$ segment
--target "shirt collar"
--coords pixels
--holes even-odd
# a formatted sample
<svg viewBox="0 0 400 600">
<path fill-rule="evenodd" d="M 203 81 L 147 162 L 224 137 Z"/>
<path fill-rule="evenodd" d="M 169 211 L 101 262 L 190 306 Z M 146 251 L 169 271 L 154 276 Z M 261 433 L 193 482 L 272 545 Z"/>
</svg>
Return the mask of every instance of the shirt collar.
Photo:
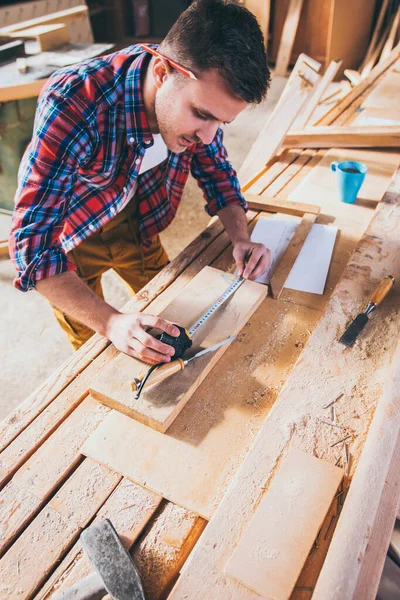
<svg viewBox="0 0 400 600">
<path fill-rule="evenodd" d="M 127 142 L 129 145 L 138 144 L 143 144 L 150 147 L 153 143 L 153 137 L 148 122 L 146 114 L 142 90 L 142 77 L 149 61 L 150 57 L 145 51 L 140 52 L 141 46 L 136 47 L 140 53 L 137 57 L 131 64 L 127 72 L 125 80 L 125 100 L 126 130 Z"/>
</svg>

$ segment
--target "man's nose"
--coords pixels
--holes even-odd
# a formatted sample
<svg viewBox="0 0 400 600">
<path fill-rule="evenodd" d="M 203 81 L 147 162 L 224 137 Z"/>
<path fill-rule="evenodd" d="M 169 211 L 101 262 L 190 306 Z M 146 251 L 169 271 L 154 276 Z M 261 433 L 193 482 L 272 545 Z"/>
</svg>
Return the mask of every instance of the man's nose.
<svg viewBox="0 0 400 600">
<path fill-rule="evenodd" d="M 210 144 L 213 140 L 216 134 L 219 124 L 214 122 L 206 123 L 195 133 L 205 145 Z"/>
</svg>

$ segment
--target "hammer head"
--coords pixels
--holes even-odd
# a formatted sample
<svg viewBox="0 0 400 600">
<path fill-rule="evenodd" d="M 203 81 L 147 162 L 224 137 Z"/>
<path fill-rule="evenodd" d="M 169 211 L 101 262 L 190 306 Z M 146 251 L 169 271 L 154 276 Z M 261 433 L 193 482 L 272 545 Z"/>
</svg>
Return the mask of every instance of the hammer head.
<svg viewBox="0 0 400 600">
<path fill-rule="evenodd" d="M 117 533 L 109 519 L 105 519 L 91 526 L 82 532 L 81 537 L 82 544 L 86 551 L 93 566 L 103 581 L 105 588 L 114 600 L 145 600 L 144 593 L 139 574 L 135 565 L 131 557 L 122 544 Z"/>
</svg>

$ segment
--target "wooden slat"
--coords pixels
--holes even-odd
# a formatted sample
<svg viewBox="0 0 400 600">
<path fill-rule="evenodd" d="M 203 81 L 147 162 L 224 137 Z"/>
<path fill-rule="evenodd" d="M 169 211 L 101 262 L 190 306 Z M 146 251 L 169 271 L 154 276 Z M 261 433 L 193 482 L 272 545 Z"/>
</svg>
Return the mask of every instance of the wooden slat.
<svg viewBox="0 0 400 600">
<path fill-rule="evenodd" d="M 347 127 L 317 126 L 302 130 L 291 131 L 286 137 L 284 143 L 287 146 L 293 148 L 326 148 L 339 147 L 346 148 L 369 147 L 373 148 L 386 147 L 400 147 L 400 126 L 351 126 Z"/>
<path fill-rule="evenodd" d="M 99 511 L 94 522 L 107 518 L 111 520 L 125 548 L 129 550 L 135 542 L 160 505 L 163 498 L 123 478 L 112 494 Z M 49 600 L 54 593 L 69 587 L 73 585 L 91 573 L 93 568 L 87 556 L 83 550 L 82 544 L 78 540 L 47 581 L 43 584 L 35 597 L 35 600 Z"/>
<path fill-rule="evenodd" d="M 395 43 L 397 34 L 399 29 L 400 21 L 400 6 L 399 6 L 396 13 L 393 17 L 392 25 L 391 25 L 387 39 L 385 43 L 380 57 L 379 62 L 386 60 L 392 50 L 394 43 Z"/>
<path fill-rule="evenodd" d="M 143 584 L 146 598 L 153 600 L 162 600 L 166 598 L 179 573 L 179 572 L 204 529 L 207 523 L 204 519 L 171 503 L 166 503 L 155 520 L 150 524 L 148 530 L 142 538 L 133 549 L 132 556 L 139 570 Z"/>
<path fill-rule="evenodd" d="M 313 87 L 310 81 L 297 72 L 295 77 L 287 82 L 286 86 L 273 112 L 257 138 L 239 171 L 239 180 L 241 181 L 243 191 L 247 191 L 253 181 L 254 175 L 258 173 L 271 159 L 275 155 L 292 124 L 308 98 Z M 312 69 L 303 63 L 303 73 L 307 70 L 312 71 Z"/>
<path fill-rule="evenodd" d="M 59 491 L 53 501 L 58 510 L 48 504 L 22 533 L 18 539 L 0 561 L 0 596 L 10 600 L 27 598 L 31 596 L 48 574 L 59 558 L 74 541 L 83 527 L 90 521 L 92 517 L 104 502 L 118 483 L 119 477 L 91 461 L 86 460 L 77 470 L 74 475 Z"/>
<path fill-rule="evenodd" d="M 142 379 L 149 367 L 140 361 L 120 352 L 90 384 L 89 391 L 94 398 L 161 432 L 165 432 L 181 411 L 204 379 L 228 348 L 228 343 L 217 350 L 190 363 L 184 370 L 173 375 L 164 382 L 144 389 L 139 399 L 135 399 L 132 383 L 135 378 Z M 194 336 L 190 353 L 194 355 L 201 350 L 212 346 L 230 336 L 238 334 L 246 322 L 256 310 L 269 291 L 266 287 L 251 281 L 245 281 L 230 300 Z M 162 318 L 189 329 L 208 308 L 229 286 L 236 277 L 206 266 L 167 307 L 159 314 Z"/>
<path fill-rule="evenodd" d="M 366 78 L 371 71 L 380 56 L 390 31 L 390 24 L 384 30 L 381 37 L 374 50 L 368 62 L 361 72 L 362 79 Z M 380 64 L 380 61 L 377 63 Z"/>
<path fill-rule="evenodd" d="M 228 598 L 253 599 L 254 595 L 225 576 L 223 570 L 253 513 L 258 498 L 274 473 L 278 461 L 288 447 L 294 443 L 297 448 L 313 449 L 315 455 L 335 464 L 338 452 L 331 444 L 342 439 L 331 427 L 325 426 L 323 438 L 319 435 L 323 426 L 320 420 L 324 418 L 323 403 L 344 392 L 345 396 L 340 407 L 339 425 L 355 428 L 356 437 L 349 445 L 350 454 L 360 453 L 369 425 L 368 411 L 377 401 L 387 374 L 385 368 L 397 345 L 399 328 L 398 309 L 400 292 L 393 290 L 380 307 L 380 320 L 369 323 L 356 347 L 351 350 L 351 358 L 337 339 L 346 326 L 349 316 L 356 315 L 377 282 L 388 272 L 400 277 L 400 265 L 398 260 L 400 216 L 400 194 L 393 195 L 392 191 L 400 184 L 400 173 L 397 181 L 378 206 L 370 225 L 358 246 L 332 296 L 325 312 L 285 385 L 269 416 L 231 484 L 222 502 L 207 527 L 192 556 L 189 564 L 185 566 L 169 600 L 181 600 L 188 595 L 193 600 L 211 596 L 215 600 Z M 318 570 L 308 576 L 311 592 L 318 574 Z M 356 459 L 350 465 L 350 478 L 354 472 Z M 352 366 L 350 379 L 348 368 L 350 357 Z M 324 559 L 318 551 L 320 563 Z"/>
<path fill-rule="evenodd" d="M 341 60 L 337 61 L 331 61 L 319 83 L 315 86 L 310 98 L 305 107 L 296 120 L 295 125 L 298 129 L 305 127 L 310 121 L 314 112 L 327 89 L 337 74 L 342 64 Z"/>
<path fill-rule="evenodd" d="M 400 56 L 400 43 L 393 50 L 387 60 L 380 63 L 374 67 L 367 77 L 361 81 L 358 85 L 351 89 L 350 92 L 328 111 L 322 118 L 317 121 L 314 125 L 330 125 L 354 102 L 365 93 L 368 88 L 383 74 L 397 61 Z"/>
<path fill-rule="evenodd" d="M 84 17 L 88 13 L 88 8 L 85 4 L 72 8 L 52 13 L 28 20 L 20 22 L 4 27 L 0 28 L 0 35 L 7 35 L 8 33 L 21 31 L 33 27 L 42 25 L 62 23 L 68 23 L 76 19 Z"/>
<path fill-rule="evenodd" d="M 365 67 L 369 61 L 372 54 L 376 46 L 382 26 L 389 2 L 389 0 L 383 0 L 382 3 L 379 14 L 370 42 L 368 49 L 360 69 L 362 71 Z"/>
<path fill-rule="evenodd" d="M 313 595 L 314 600 L 340 600 L 345 597 L 350 600 L 375 600 L 388 546 L 393 529 L 400 497 L 400 466 L 399 462 L 400 446 L 400 413 L 399 409 L 400 389 L 400 344 L 395 354 L 385 391 L 377 406 L 364 449 L 354 477 L 334 536 Z"/>
<path fill-rule="evenodd" d="M 92 399 L 86 398 L 45 443 L 38 449 L 0 493 L 0 503 L 4 504 L 4 511 L 11 510 L 2 533 L 0 551 L 4 550 L 38 509 L 49 497 L 54 490 L 71 472 L 81 459 L 80 448 L 86 439 L 106 415 L 109 409 L 97 403 Z M 9 499 L 13 493 L 18 500 L 18 504 L 13 509 Z M 81 427 L 83 422 L 86 427 Z"/>
<path fill-rule="evenodd" d="M 316 220 L 317 214 L 305 213 L 302 218 L 301 222 L 298 226 L 292 239 L 283 257 L 270 281 L 272 295 L 275 299 L 279 299 L 281 295 L 287 279 L 305 242 L 312 227 Z"/>
<path fill-rule="evenodd" d="M 4 449 L 19 434 L 94 360 L 109 344 L 108 340 L 96 334 L 80 349 L 61 366 L 39 389 L 35 391 L 0 423 L 0 451 Z M 122 310 L 129 312 L 136 310 L 143 310 L 178 277 L 190 265 L 221 235 L 223 228 L 219 219 L 213 219 L 209 226 L 190 244 L 124 306 Z M 86 390 L 84 386 L 74 390 L 74 394 L 78 396 Z M 217 241 L 218 247 L 214 247 L 217 255 L 221 244 Z M 202 259 L 196 263 L 201 265 Z M 226 241 L 225 247 L 230 242 Z"/>
<path fill-rule="evenodd" d="M 307 213 L 309 213 L 317 216 L 320 212 L 320 206 L 304 203 L 278 200 L 275 198 L 269 198 L 265 196 L 258 196 L 246 193 L 245 196 L 250 208 L 256 210 L 260 210 L 277 213 L 289 214 L 302 217 Z"/>
<path fill-rule="evenodd" d="M 343 74 L 347 77 L 353 87 L 359 84 L 361 80 L 361 75 L 358 71 L 350 69 L 345 69 Z"/>
<path fill-rule="evenodd" d="M 305 452 L 292 448 L 282 462 L 267 491 L 263 496 L 248 527 L 226 566 L 225 573 L 263 597 L 278 600 L 288 600 L 331 504 L 343 476 L 342 470 Z"/>
<path fill-rule="evenodd" d="M 290 0 L 290 2 L 283 29 L 275 68 L 274 75 L 286 76 L 294 41 L 296 34 L 300 18 L 300 16 L 303 4 L 303 0 Z"/>
</svg>

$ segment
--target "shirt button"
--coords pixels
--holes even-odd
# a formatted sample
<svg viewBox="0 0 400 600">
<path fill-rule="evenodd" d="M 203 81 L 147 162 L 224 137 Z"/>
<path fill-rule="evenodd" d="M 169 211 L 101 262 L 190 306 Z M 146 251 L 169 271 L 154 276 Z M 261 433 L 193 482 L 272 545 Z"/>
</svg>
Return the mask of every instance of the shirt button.
<svg viewBox="0 0 400 600">
<path fill-rule="evenodd" d="M 116 211 L 117 210 L 113 207 L 111 207 L 110 210 L 111 215 L 114 215 Z"/>
<path fill-rule="evenodd" d="M 93 231 L 95 230 L 95 226 L 93 224 L 89 224 L 89 230 Z"/>
<path fill-rule="evenodd" d="M 124 193 L 127 193 L 127 188 L 125 185 L 123 188 Z"/>
<path fill-rule="evenodd" d="M 139 164 L 141 162 L 141 158 L 137 158 L 135 161 L 136 164 Z"/>
<path fill-rule="evenodd" d="M 134 137 L 130 137 L 129 140 L 130 143 L 134 143 L 135 140 Z"/>
</svg>

